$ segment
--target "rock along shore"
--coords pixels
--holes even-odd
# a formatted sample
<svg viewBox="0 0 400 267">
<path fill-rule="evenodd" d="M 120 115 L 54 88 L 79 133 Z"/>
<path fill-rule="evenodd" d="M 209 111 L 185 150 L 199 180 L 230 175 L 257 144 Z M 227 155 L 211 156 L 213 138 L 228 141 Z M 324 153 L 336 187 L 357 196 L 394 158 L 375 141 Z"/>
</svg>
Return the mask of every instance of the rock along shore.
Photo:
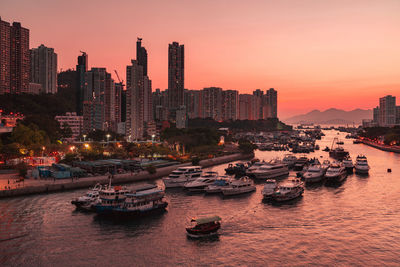
<svg viewBox="0 0 400 267">
<path fill-rule="evenodd" d="M 109 178 L 108 174 L 103 176 L 97 176 L 81 178 L 73 180 L 67 179 L 52 181 L 54 180 L 43 180 L 43 183 L 39 185 L 30 185 L 15 189 L 7 190 L 0 190 L 0 198 L 14 197 L 34 194 L 38 194 L 55 192 L 93 187 L 97 183 L 106 184 L 109 182 Z M 142 171 L 138 173 L 126 173 L 114 175 L 112 182 L 114 184 L 121 184 L 139 181 L 147 181 L 161 178 L 167 176 L 174 170 L 179 167 L 190 166 L 192 163 L 185 163 L 166 167 L 158 168 L 156 173 L 151 175 L 146 171 Z M 200 165 L 204 168 L 239 160 L 250 159 L 254 157 L 254 154 L 244 154 L 239 153 L 200 161 Z"/>
</svg>

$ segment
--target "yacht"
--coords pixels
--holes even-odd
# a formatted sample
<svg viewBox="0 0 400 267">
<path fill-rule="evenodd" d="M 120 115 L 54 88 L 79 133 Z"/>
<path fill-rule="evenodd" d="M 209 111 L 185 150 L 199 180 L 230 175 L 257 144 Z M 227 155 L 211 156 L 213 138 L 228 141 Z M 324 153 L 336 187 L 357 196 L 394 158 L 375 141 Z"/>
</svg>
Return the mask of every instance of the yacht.
<svg viewBox="0 0 400 267">
<path fill-rule="evenodd" d="M 270 164 L 262 166 L 253 172 L 253 174 L 254 178 L 259 179 L 273 178 L 282 176 L 290 174 L 288 168 L 286 164 L 281 164 L 277 163 L 279 164 Z"/>
<path fill-rule="evenodd" d="M 188 167 L 180 167 L 178 168 L 174 171 L 167 177 L 163 178 L 163 183 L 164 181 L 165 188 L 182 187 L 188 182 L 193 181 L 201 176 L 202 172 L 202 170 L 200 166 L 192 166 Z"/>
<path fill-rule="evenodd" d="M 272 200 L 279 202 L 291 200 L 301 196 L 303 194 L 304 190 L 304 183 L 298 178 L 293 178 L 282 184 L 278 186 L 272 197 Z"/>
<path fill-rule="evenodd" d="M 233 180 L 229 186 L 221 190 L 224 196 L 236 195 L 251 192 L 257 190 L 252 180 L 247 177 L 244 177 L 238 180 Z"/>
<path fill-rule="evenodd" d="M 326 177 L 328 182 L 340 182 L 344 180 L 347 176 L 347 173 L 343 163 L 339 162 L 333 162 L 326 171 L 325 176 Z"/>
<path fill-rule="evenodd" d="M 353 162 L 350 156 L 348 156 L 344 158 L 343 161 L 342 161 L 347 171 L 351 173 L 353 172 L 353 168 L 354 168 Z"/>
<path fill-rule="evenodd" d="M 295 164 L 297 160 L 297 157 L 292 154 L 286 154 L 283 159 L 282 162 L 288 166 L 288 168 L 290 168 L 294 167 Z"/>
<path fill-rule="evenodd" d="M 87 210 L 91 210 L 92 209 L 92 205 L 96 204 L 99 200 L 99 192 L 102 188 L 101 184 L 96 184 L 93 188 L 89 189 L 84 196 L 79 197 L 72 200 L 71 203 L 75 205 L 77 209 Z"/>
<path fill-rule="evenodd" d="M 362 155 L 358 155 L 356 159 L 355 170 L 356 173 L 361 174 L 366 174 L 368 173 L 370 168 L 368 164 L 368 162 L 366 156 Z"/>
<path fill-rule="evenodd" d="M 277 185 L 276 180 L 272 179 L 268 179 L 265 184 L 263 189 L 261 193 L 262 193 L 263 197 L 263 200 L 268 200 L 272 199 L 272 198 L 274 194 L 276 189 L 277 189 Z"/>
<path fill-rule="evenodd" d="M 214 183 L 205 187 L 204 191 L 209 194 L 217 193 L 221 193 L 223 188 L 227 188 L 231 183 L 230 179 L 226 176 L 219 176 L 217 180 L 214 181 Z"/>
<path fill-rule="evenodd" d="M 121 203 L 112 209 L 111 215 L 118 216 L 140 216 L 149 213 L 157 211 L 164 211 L 168 204 L 164 199 L 164 191 L 156 186 L 149 189 L 135 191 L 125 194 L 125 200 Z"/>
<path fill-rule="evenodd" d="M 196 179 L 196 180 L 189 182 L 184 185 L 184 188 L 191 192 L 197 192 L 204 191 L 205 187 L 206 187 L 209 185 L 213 184 L 218 177 L 218 173 L 216 172 L 208 171 L 210 172 L 205 172 L 201 177 Z"/>
<path fill-rule="evenodd" d="M 310 166 L 309 166 L 307 170 L 303 175 L 303 177 L 306 183 L 310 183 L 319 182 L 323 180 L 326 171 L 327 170 L 323 168 L 321 164 L 315 164 Z"/>
<path fill-rule="evenodd" d="M 296 162 L 295 161 L 294 170 L 299 171 L 303 170 L 303 169 L 308 162 L 308 158 L 304 156 L 303 156 L 299 158 L 298 158 Z"/>
<path fill-rule="evenodd" d="M 265 161 L 258 161 L 260 162 L 256 162 L 250 167 L 246 170 L 246 175 L 251 177 L 252 176 L 253 176 L 254 171 L 255 171 L 261 167 L 267 164 Z"/>
</svg>

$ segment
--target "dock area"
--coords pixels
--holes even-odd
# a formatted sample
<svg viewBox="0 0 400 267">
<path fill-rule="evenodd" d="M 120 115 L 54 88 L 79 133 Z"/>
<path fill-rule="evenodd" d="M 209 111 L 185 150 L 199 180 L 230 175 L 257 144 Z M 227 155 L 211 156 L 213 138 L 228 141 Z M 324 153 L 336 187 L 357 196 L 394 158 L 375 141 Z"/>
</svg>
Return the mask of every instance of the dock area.
<svg viewBox="0 0 400 267">
<path fill-rule="evenodd" d="M 97 183 L 105 184 L 109 182 L 110 176 L 108 175 L 68 179 L 55 179 L 51 178 L 47 179 L 26 179 L 22 182 L 16 182 L 19 177 L 15 174 L 4 174 L 0 176 L 0 198 L 14 197 L 35 194 L 48 193 L 61 191 L 72 190 L 83 188 L 88 188 L 93 186 Z M 184 163 L 176 165 L 158 168 L 156 174 L 150 174 L 146 171 L 118 174 L 113 175 L 112 184 L 121 184 L 139 181 L 149 181 L 161 178 L 166 176 L 178 167 L 188 166 L 192 163 Z M 224 156 L 200 161 L 200 165 L 204 168 L 239 160 L 250 159 L 254 157 L 254 154 L 245 154 L 238 153 L 230 155 Z"/>
</svg>

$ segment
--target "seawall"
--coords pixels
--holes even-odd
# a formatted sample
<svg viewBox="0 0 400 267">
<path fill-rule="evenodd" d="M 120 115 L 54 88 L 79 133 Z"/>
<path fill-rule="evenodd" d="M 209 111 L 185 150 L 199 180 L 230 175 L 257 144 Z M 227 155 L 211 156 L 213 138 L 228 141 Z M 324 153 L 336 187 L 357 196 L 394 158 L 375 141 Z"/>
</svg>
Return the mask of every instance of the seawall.
<svg viewBox="0 0 400 267">
<path fill-rule="evenodd" d="M 400 147 L 396 147 L 390 146 L 382 145 L 372 142 L 366 140 L 362 140 L 362 143 L 369 146 L 385 151 L 389 152 L 400 153 Z"/>
<path fill-rule="evenodd" d="M 109 182 L 109 176 L 105 175 L 106 176 L 99 176 L 82 178 L 72 181 L 70 179 L 58 180 L 54 183 L 53 180 L 43 180 L 43 184 L 34 186 L 27 186 L 20 188 L 8 190 L 0 190 L 0 198 L 14 197 L 35 194 L 48 193 L 61 191 L 72 190 L 83 188 L 88 188 L 93 186 L 97 183 L 106 184 Z M 146 181 L 158 179 L 167 176 L 174 170 L 179 167 L 190 166 L 191 162 L 177 165 L 160 168 L 158 168 L 156 173 L 151 175 L 146 170 L 138 173 L 127 173 L 114 175 L 112 182 L 114 184 L 121 184 L 139 181 Z M 238 160 L 250 159 L 254 157 L 254 154 L 244 154 L 238 153 L 230 155 L 200 161 L 200 165 L 205 168 Z"/>
</svg>

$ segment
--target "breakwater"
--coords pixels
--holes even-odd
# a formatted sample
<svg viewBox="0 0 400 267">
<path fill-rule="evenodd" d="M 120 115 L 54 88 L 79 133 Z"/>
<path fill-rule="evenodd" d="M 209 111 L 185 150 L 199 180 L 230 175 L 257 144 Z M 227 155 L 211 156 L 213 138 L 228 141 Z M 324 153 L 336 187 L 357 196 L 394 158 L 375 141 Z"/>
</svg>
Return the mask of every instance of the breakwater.
<svg viewBox="0 0 400 267">
<path fill-rule="evenodd" d="M 398 146 L 390 146 L 378 144 L 374 142 L 366 140 L 362 140 L 362 143 L 369 146 L 385 151 L 389 152 L 400 153 L 400 147 Z"/>
<path fill-rule="evenodd" d="M 102 176 L 86 177 L 73 180 L 68 179 L 62 180 L 43 180 L 43 184 L 32 186 L 27 186 L 20 188 L 0 191 L 0 198 L 12 197 L 53 192 L 71 190 L 83 188 L 88 188 L 93 186 L 97 183 L 105 184 L 109 182 L 109 175 L 104 175 Z M 146 171 L 142 171 L 138 173 L 126 173 L 113 175 L 112 184 L 121 184 L 139 181 L 147 181 L 157 179 L 166 176 L 178 167 L 188 166 L 192 163 L 184 163 L 176 165 L 160 168 L 158 168 L 156 174 L 150 174 Z M 239 153 L 200 161 L 200 165 L 203 167 L 209 167 L 213 166 L 238 160 L 249 159 L 254 157 L 254 154 L 244 154 Z"/>
</svg>

